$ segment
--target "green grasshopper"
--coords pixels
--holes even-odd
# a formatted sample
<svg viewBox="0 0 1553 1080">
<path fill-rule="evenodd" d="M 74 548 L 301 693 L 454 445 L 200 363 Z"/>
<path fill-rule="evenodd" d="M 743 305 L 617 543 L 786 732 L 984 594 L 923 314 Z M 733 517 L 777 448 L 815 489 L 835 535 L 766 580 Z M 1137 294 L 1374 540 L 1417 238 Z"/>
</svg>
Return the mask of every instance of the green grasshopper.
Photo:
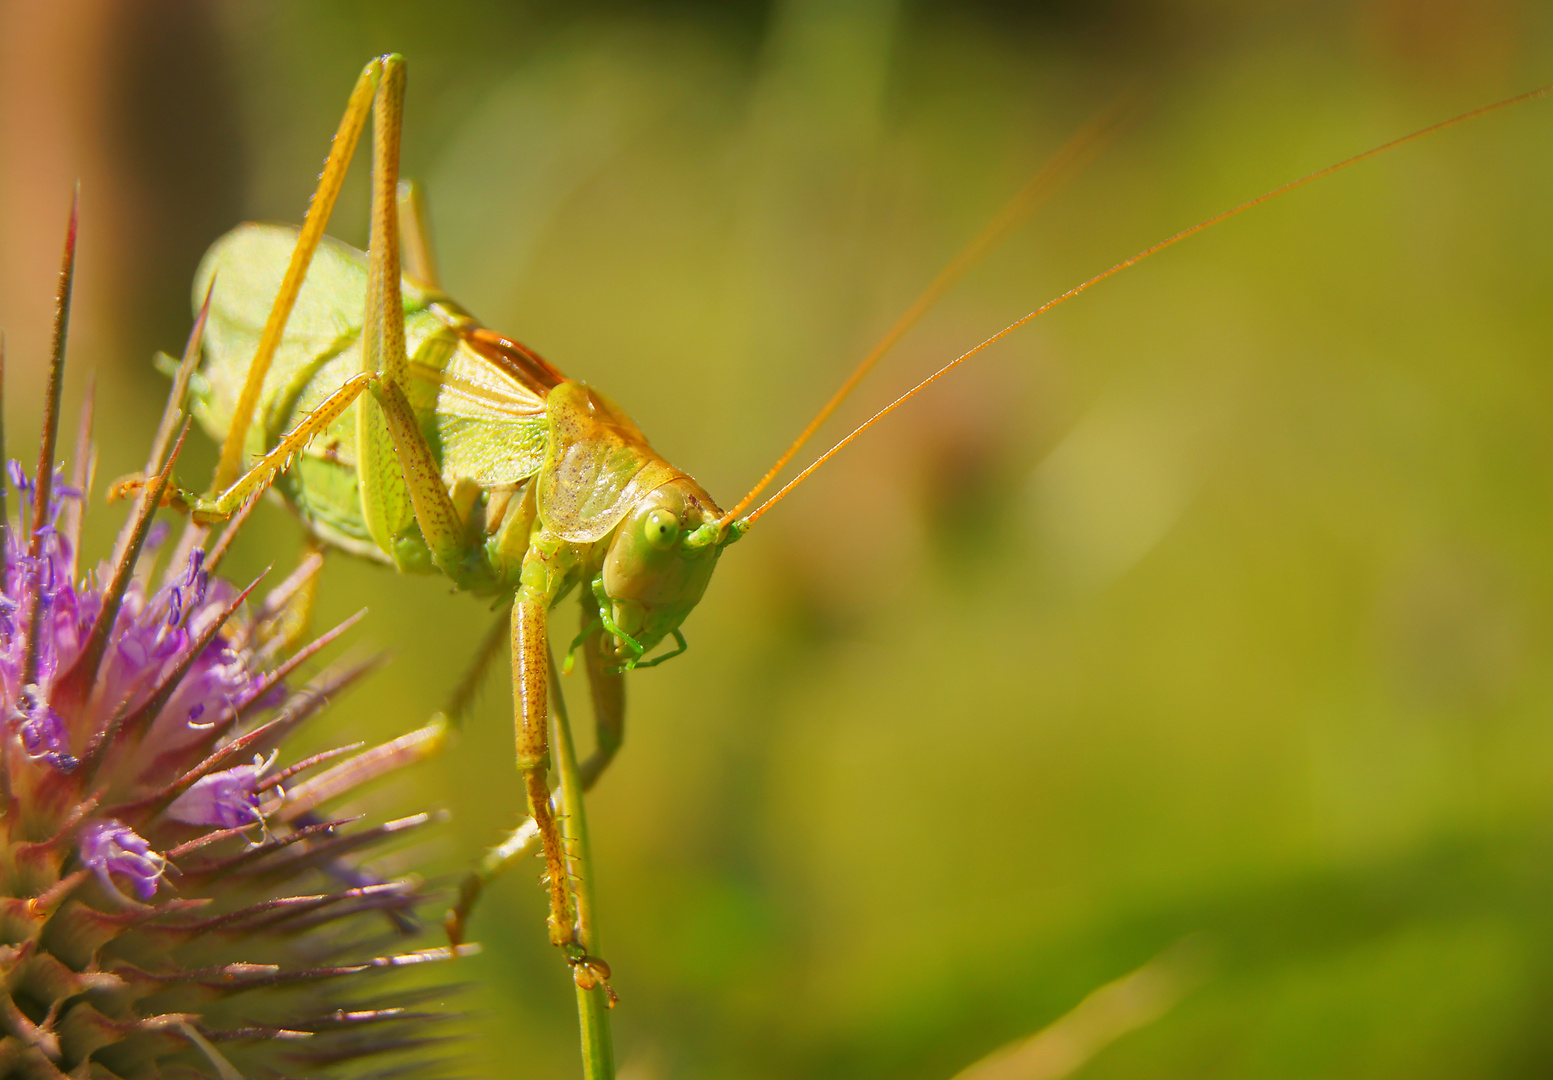
<svg viewBox="0 0 1553 1080">
<path fill-rule="evenodd" d="M 358 78 L 302 229 L 243 225 L 215 243 L 197 272 L 196 291 L 209 295 L 201 368 L 190 387 L 192 412 L 222 446 L 211 498 L 180 491 L 173 497 L 201 524 L 227 519 L 272 482 L 318 540 L 410 573 L 442 573 L 459 589 L 509 604 L 517 763 L 547 865 L 550 941 L 566 949 L 581 984 L 596 982 L 609 970 L 578 941 L 576 904 L 547 780 L 551 608 L 573 589 L 580 592 L 588 626 L 572 647 L 584 649 L 598 715 L 595 753 L 581 767 L 582 784 L 590 786 L 619 747 L 622 719 L 621 673 L 684 651 L 679 626 L 702 596 L 722 549 L 745 531 L 693 479 L 658 455 L 628 415 L 598 391 L 567 378 L 537 354 L 485 328 L 437 288 L 417 198 L 400 199 L 398 161 L 405 69 L 401 56 L 373 59 Z M 369 111 L 375 124 L 369 255 L 322 235 Z M 401 210 L 405 218 L 409 276 L 401 274 Z M 669 636 L 679 649 L 656 659 L 643 658 Z M 449 931 L 461 938 L 465 906 Z"/>
<path fill-rule="evenodd" d="M 622 675 L 683 651 L 680 626 L 702 596 L 722 551 L 836 452 L 950 370 L 1037 316 L 1158 251 L 1276 195 L 1440 128 L 1550 91 L 1545 87 L 1434 125 L 1302 178 L 1175 235 L 1064 293 L 960 356 L 879 411 L 748 515 L 744 512 L 912 320 L 947 287 L 1007 221 L 979 237 L 857 369 L 750 493 L 726 513 L 693 479 L 658 455 L 626 413 L 597 390 L 569 379 L 538 354 L 484 327 L 438 288 L 418 196 L 399 185 L 398 164 L 405 72 L 403 58 L 393 54 L 369 62 L 355 85 L 302 229 L 248 224 L 217 241 L 199 269 L 194 292 L 209 299 L 201 369 L 190 385 L 192 412 L 222 447 L 211 496 L 179 491 L 172 497 L 200 523 L 228 519 L 272 483 L 318 540 L 408 572 L 443 574 L 459 588 L 508 606 L 518 766 L 531 820 L 486 859 L 484 878 L 512 860 L 536 835 L 546 863 L 550 941 L 565 950 L 579 985 L 587 989 L 609 974 L 579 938 L 577 902 L 547 781 L 551 610 L 566 594 L 579 594 L 585 625 L 566 655 L 582 650 L 595 708 L 596 748 L 579 769 L 581 787 L 591 786 L 619 748 L 623 723 Z M 322 235 L 369 112 L 375 125 L 369 249 L 366 255 Z M 475 877 L 449 920 L 449 933 L 458 939 L 482 877 Z M 669 637 L 677 649 L 650 656 Z M 1082 138 L 1065 166 L 1083 157 Z"/>
</svg>

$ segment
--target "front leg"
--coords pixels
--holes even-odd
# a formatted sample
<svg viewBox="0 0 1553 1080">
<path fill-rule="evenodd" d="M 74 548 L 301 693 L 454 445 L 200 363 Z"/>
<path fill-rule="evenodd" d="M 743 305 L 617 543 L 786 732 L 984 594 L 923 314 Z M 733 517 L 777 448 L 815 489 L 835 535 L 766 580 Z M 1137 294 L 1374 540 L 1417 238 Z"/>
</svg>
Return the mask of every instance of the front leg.
<svg viewBox="0 0 1553 1080">
<path fill-rule="evenodd" d="M 595 719 L 595 743 L 592 752 L 580 765 L 580 781 L 584 791 L 589 791 L 611 762 L 623 742 L 625 705 L 624 676 L 605 654 L 605 632 L 600 628 L 587 636 L 584 643 L 584 658 Z M 591 598 L 584 596 L 584 618 L 588 617 Z"/>
<path fill-rule="evenodd" d="M 595 718 L 595 743 L 593 751 L 579 766 L 579 782 L 583 792 L 589 791 L 615 755 L 622 741 L 624 720 L 624 679 L 603 654 L 604 636 L 602 630 L 594 630 L 585 640 L 585 659 Z M 457 900 L 445 917 L 444 924 L 451 942 L 457 945 L 464 941 L 468 921 L 483 891 L 495 879 L 534 853 L 540 839 L 537 821 L 530 816 L 499 845 L 489 851 L 476 867 L 467 874 L 461 883 Z M 590 598 L 584 596 L 584 620 L 595 614 Z M 562 707 L 560 684 L 552 677 L 557 709 Z"/>
<path fill-rule="evenodd" d="M 555 589 L 549 588 L 549 574 L 538 557 L 525 559 L 524 580 L 512 609 L 512 673 L 516 728 L 516 765 L 523 779 L 529 812 L 535 823 L 543 851 L 550 897 L 549 934 L 552 944 L 578 952 L 575 908 L 561 836 L 553 810 L 547 780 L 549 761 L 548 729 L 549 721 L 548 682 L 549 678 L 548 607 Z"/>
<path fill-rule="evenodd" d="M 182 489 L 170 489 L 162 498 L 163 505 L 171 505 L 190 513 L 196 522 L 207 524 L 229 519 L 247 500 L 268 487 L 313 438 L 327 429 L 377 379 L 373 373 L 362 373 L 351 377 L 296 423 L 293 428 L 282 436 L 275 447 L 255 462 L 248 471 L 235 479 L 224 489 L 208 497 Z M 136 475 L 115 480 L 108 493 L 109 502 L 155 486 L 156 477 Z"/>
</svg>

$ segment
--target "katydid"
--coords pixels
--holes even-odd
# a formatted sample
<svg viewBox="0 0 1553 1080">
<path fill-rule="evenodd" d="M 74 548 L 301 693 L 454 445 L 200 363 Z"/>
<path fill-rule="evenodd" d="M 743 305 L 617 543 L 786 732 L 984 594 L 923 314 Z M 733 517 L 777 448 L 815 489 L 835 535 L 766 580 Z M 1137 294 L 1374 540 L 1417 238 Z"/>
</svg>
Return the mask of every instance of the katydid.
<svg viewBox="0 0 1553 1080">
<path fill-rule="evenodd" d="M 777 502 L 860 433 L 956 366 L 1038 315 L 1166 247 L 1265 200 L 1432 131 L 1550 91 L 1546 87 L 1446 120 L 1304 177 L 1168 238 L 1064 293 L 947 364 L 862 424 L 753 511 L 745 512 L 899 334 L 895 331 L 873 351 L 749 494 L 726 512 L 689 476 L 660 457 L 626 413 L 597 390 L 569 379 L 535 352 L 486 328 L 439 289 L 416 194 L 398 183 L 398 158 L 405 62 L 393 54 L 371 61 L 357 81 L 302 229 L 245 224 L 215 243 L 197 274 L 195 297 L 211 296 L 202 366 L 190 388 L 193 414 L 223 444 L 212 495 L 179 491 L 173 498 L 201 522 L 227 518 L 272 483 L 318 540 L 408 572 L 437 573 L 511 611 L 483 655 L 510 641 L 517 751 L 530 817 L 469 881 L 448 925 L 456 940 L 482 881 L 538 842 L 547 867 L 550 941 L 566 950 L 579 986 L 591 986 L 609 972 L 579 937 L 576 901 L 549 789 L 550 611 L 566 594 L 579 594 L 585 626 L 566 652 L 582 651 L 596 711 L 596 747 L 579 771 L 584 789 L 594 782 L 619 748 L 623 719 L 622 674 L 683 650 L 680 626 L 702 596 L 721 553 Z M 371 228 L 365 255 L 322 235 L 369 111 L 375 120 Z M 953 264 L 899 325 L 908 324 L 954 275 Z M 657 651 L 671 637 L 675 651 Z"/>
</svg>

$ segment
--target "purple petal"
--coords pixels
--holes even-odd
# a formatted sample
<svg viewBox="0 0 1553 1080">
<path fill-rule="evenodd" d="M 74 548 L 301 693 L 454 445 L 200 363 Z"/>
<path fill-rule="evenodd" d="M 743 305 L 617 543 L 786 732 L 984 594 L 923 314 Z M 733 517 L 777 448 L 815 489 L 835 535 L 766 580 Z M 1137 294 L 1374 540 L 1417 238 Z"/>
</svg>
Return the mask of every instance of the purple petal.
<svg viewBox="0 0 1553 1080">
<path fill-rule="evenodd" d="M 119 892 L 112 879 L 114 875 L 127 879 L 137 898 L 142 902 L 149 901 L 154 895 L 167 864 L 164 857 L 151 849 L 149 843 L 124 824 L 114 819 L 91 821 L 83 827 L 77 847 L 83 865 L 94 871 L 103 887 L 110 892 Z"/>
<path fill-rule="evenodd" d="M 24 751 L 33 760 L 46 762 L 57 770 L 67 773 L 73 771 L 80 762 L 69 752 L 69 739 L 65 721 L 38 692 L 37 688 L 29 686 L 24 691 L 18 704 L 27 710 L 23 713 L 12 714 L 21 720 L 16 729 Z"/>
<path fill-rule="evenodd" d="M 254 763 L 212 773 L 197 781 L 169 805 L 166 813 L 175 820 L 189 824 L 234 828 L 261 822 L 257 789 L 259 779 L 269 763 L 256 759 Z"/>
</svg>

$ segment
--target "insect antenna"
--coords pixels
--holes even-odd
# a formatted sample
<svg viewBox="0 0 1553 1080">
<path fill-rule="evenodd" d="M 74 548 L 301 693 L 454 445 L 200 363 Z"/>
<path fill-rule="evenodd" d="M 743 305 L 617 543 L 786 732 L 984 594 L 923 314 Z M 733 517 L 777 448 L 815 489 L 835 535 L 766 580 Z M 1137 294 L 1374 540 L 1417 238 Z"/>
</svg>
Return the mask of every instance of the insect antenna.
<svg viewBox="0 0 1553 1080">
<path fill-rule="evenodd" d="M 1097 156 L 1134 100 L 1130 90 L 1078 131 L 1050 157 L 977 236 L 947 264 L 871 350 L 862 359 L 838 389 L 748 493 L 718 521 L 723 529 L 743 512 L 775 478 L 894 345 L 1005 237 L 1026 220 L 1039 204 L 1075 176 Z"/>
<path fill-rule="evenodd" d="M 1414 131 L 1291 181 L 1211 217 L 1162 240 L 1073 287 L 1015 321 L 943 366 L 875 413 L 819 457 L 741 521 L 741 533 L 756 521 L 825 463 L 874 425 L 958 366 L 1048 311 L 1088 290 L 1099 283 L 1196 234 L 1284 194 L 1413 141 L 1476 118 L 1553 93 L 1552 83 L 1465 112 Z M 728 521 L 734 515 L 728 515 L 719 524 Z"/>
</svg>

